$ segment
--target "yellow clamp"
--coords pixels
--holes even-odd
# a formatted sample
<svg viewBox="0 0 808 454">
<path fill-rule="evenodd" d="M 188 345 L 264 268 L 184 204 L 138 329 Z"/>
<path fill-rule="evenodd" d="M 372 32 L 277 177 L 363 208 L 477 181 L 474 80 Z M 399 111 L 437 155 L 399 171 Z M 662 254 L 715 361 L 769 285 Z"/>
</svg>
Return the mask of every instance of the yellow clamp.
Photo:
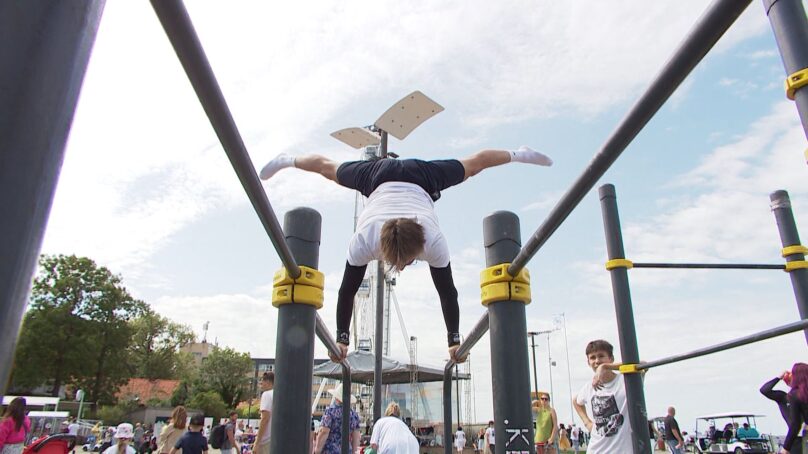
<svg viewBox="0 0 808 454">
<path fill-rule="evenodd" d="M 797 245 L 787 246 L 782 249 L 781 254 L 784 258 L 794 254 L 808 254 L 808 247 L 802 246 L 804 245 Z"/>
<path fill-rule="evenodd" d="M 607 270 L 611 270 L 615 268 L 619 268 L 623 267 L 624 268 L 629 269 L 633 268 L 633 262 L 629 260 L 623 258 L 621 259 L 614 259 L 607 261 L 605 265 Z"/>
<path fill-rule="evenodd" d="M 788 76 L 785 81 L 785 85 L 786 95 L 789 100 L 794 100 L 796 91 L 802 87 L 808 84 L 808 68 L 804 68 Z"/>
<path fill-rule="evenodd" d="M 638 364 L 622 364 L 621 366 L 620 364 L 618 371 L 622 374 L 627 374 L 640 373 L 643 371 L 639 369 L 638 368 Z"/>
<path fill-rule="evenodd" d="M 301 275 L 297 278 L 292 278 L 285 268 L 278 270 L 273 277 L 273 285 L 272 302 L 273 306 L 278 307 L 284 304 L 305 304 L 313 306 L 318 309 L 322 307 L 324 299 L 323 293 L 324 281 L 324 274 L 316 269 L 304 266 L 300 266 Z"/>
<path fill-rule="evenodd" d="M 481 301 L 484 306 L 488 306 L 491 303 L 501 301 L 520 301 L 526 304 L 531 302 L 530 276 L 528 270 L 523 268 L 515 277 L 506 272 L 511 263 L 503 263 L 486 268 L 480 274 Z"/>
<path fill-rule="evenodd" d="M 785 272 L 789 272 L 800 269 L 808 269 L 808 261 L 804 260 L 800 261 L 794 261 L 786 262 L 785 265 Z"/>
</svg>

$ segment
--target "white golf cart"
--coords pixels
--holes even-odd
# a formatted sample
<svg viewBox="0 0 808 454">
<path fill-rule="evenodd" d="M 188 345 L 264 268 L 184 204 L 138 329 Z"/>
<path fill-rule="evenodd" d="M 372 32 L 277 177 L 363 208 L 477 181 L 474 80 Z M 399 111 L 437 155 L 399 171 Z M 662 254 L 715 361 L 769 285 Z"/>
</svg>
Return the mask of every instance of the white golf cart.
<svg viewBox="0 0 808 454">
<path fill-rule="evenodd" d="M 729 426 L 737 423 L 739 427 L 746 423 L 753 428 L 757 427 L 755 418 L 764 416 L 741 412 L 735 412 L 702 416 L 697 418 L 696 425 L 696 453 L 720 453 L 743 454 L 747 453 L 762 454 L 767 454 L 772 452 L 771 446 L 768 439 L 761 437 L 738 439 L 735 435 L 733 430 L 729 430 Z M 724 430 L 726 426 L 728 430 Z"/>
</svg>

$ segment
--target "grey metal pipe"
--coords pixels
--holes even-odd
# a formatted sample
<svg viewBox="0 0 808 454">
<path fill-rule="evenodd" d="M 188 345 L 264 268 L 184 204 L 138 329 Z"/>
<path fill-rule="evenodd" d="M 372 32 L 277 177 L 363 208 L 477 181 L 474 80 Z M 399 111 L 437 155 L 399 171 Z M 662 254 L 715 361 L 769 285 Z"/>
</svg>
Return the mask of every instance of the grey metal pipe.
<svg viewBox="0 0 808 454">
<path fill-rule="evenodd" d="M 315 332 L 320 340 L 326 347 L 329 352 L 336 357 L 341 357 L 341 352 L 334 338 L 330 333 L 325 323 L 320 316 L 316 313 L 315 322 Z M 351 368 L 347 360 L 343 359 L 340 363 L 342 370 L 343 393 L 342 398 L 342 415 L 349 415 L 351 410 L 350 403 L 350 398 L 352 382 L 351 373 Z M 349 444 L 350 438 L 350 418 L 343 416 L 341 426 L 342 433 L 341 446 L 341 454 L 350 454 L 350 448 Z"/>
<path fill-rule="evenodd" d="M 452 373 L 456 364 L 451 358 L 446 364 L 444 369 L 443 388 L 444 430 L 444 440 L 451 439 L 452 416 L 451 411 L 452 385 L 451 387 Z M 469 354 L 471 350 L 482 337 L 489 330 L 489 313 L 486 311 L 459 347 L 456 354 L 459 357 L 463 357 Z M 452 446 L 450 443 L 445 443 L 445 454 L 451 454 Z"/>
<path fill-rule="evenodd" d="M 784 247 L 796 245 L 800 245 L 800 239 L 794 218 L 788 193 L 782 190 L 773 192 L 770 196 L 771 208 L 775 217 L 777 224 L 782 246 Z M 789 272 L 789 276 L 791 281 L 799 313 L 801 319 L 808 319 L 808 269 L 796 269 Z M 805 261 L 805 254 L 797 253 L 786 257 L 786 262 L 799 261 Z M 806 341 L 808 342 L 808 329 L 805 332 Z"/>
<path fill-rule="evenodd" d="M 685 39 L 665 65 L 645 92 L 634 105 L 592 160 L 584 171 L 562 197 L 528 241 L 507 270 L 514 277 L 527 263 L 563 222 L 656 113 L 681 83 L 749 4 L 751 0 L 715 0 L 701 17 Z"/>
<path fill-rule="evenodd" d="M 76 0 L 67 2 L 27 1 L 0 1 L 0 94 L 0 204 L 4 212 L 0 219 L 0 342 L 0 391 L 4 394 L 11 370 L 19 331 L 28 300 L 33 278 L 65 151 L 65 146 L 92 48 L 95 40 L 105 0 Z"/>
<path fill-rule="evenodd" d="M 383 358 L 383 349 L 384 327 L 383 321 L 384 311 L 384 301 L 385 277 L 384 262 L 378 259 L 377 266 L 377 277 L 375 321 L 374 358 L 374 376 L 373 399 L 373 423 L 381 418 L 382 406 Z"/>
<path fill-rule="evenodd" d="M 490 330 L 491 362 L 496 440 L 495 454 L 503 454 L 515 452 L 535 453 L 534 438 L 534 431 L 531 411 L 529 362 L 526 332 L 526 315 L 525 302 L 508 300 L 489 303 L 488 307 Z M 510 262 L 519 250 L 521 241 L 518 217 L 512 213 L 504 211 L 498 211 L 484 218 L 483 226 L 486 263 L 488 267 Z"/>
<path fill-rule="evenodd" d="M 299 447 L 301 452 L 309 452 L 310 448 L 311 393 L 313 377 L 314 334 L 316 330 L 316 308 L 308 304 L 289 303 L 278 306 L 274 393 L 271 426 L 272 435 L 270 445 L 271 452 L 283 452 L 291 446 Z M 322 218 L 318 212 L 309 208 L 296 208 L 286 213 L 284 220 L 285 239 L 298 262 L 315 270 L 318 266 Z"/>
<path fill-rule="evenodd" d="M 627 269 L 623 267 L 610 270 L 618 329 L 622 362 L 634 364 L 638 363 L 640 358 L 633 313 Z M 650 440 L 642 378 L 639 374 L 624 374 L 624 378 L 630 423 L 633 434 L 633 454 L 651 454 L 653 450 Z M 614 186 L 609 184 L 600 187 L 599 191 L 609 260 L 625 258 L 622 236 Z"/>
<path fill-rule="evenodd" d="M 703 348 L 687 353 L 672 356 L 653 361 L 640 363 L 636 368 L 640 370 L 645 370 L 660 366 L 674 363 L 715 353 L 787 334 L 802 330 L 808 327 L 808 319 L 806 319 L 746 336 L 730 341 Z"/>
<path fill-rule="evenodd" d="M 763 0 L 764 6 L 769 18 L 782 59 L 787 76 L 808 67 L 808 21 L 802 0 Z M 806 137 L 808 137 L 808 90 L 804 87 L 796 91 L 794 99 Z"/>
<path fill-rule="evenodd" d="M 225 151 L 264 228 L 289 274 L 295 278 L 299 277 L 300 270 L 288 246 L 283 240 L 284 236 L 277 218 L 263 188 L 207 58 L 182 0 L 151 0 L 152 5 Z"/>
<path fill-rule="evenodd" d="M 673 269 L 754 269 L 777 270 L 782 270 L 786 267 L 784 265 L 762 264 L 717 264 L 695 263 L 633 263 L 633 268 L 650 268 Z"/>
</svg>

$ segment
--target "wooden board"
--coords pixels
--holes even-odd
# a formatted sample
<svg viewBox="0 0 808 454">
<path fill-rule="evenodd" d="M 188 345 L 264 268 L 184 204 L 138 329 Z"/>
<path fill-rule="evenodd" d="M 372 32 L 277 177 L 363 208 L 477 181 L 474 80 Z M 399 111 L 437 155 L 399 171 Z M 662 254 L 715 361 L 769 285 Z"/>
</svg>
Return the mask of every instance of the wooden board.
<svg viewBox="0 0 808 454">
<path fill-rule="evenodd" d="M 411 132 L 425 121 L 444 110 L 444 108 L 428 97 L 419 91 L 416 91 L 406 96 L 392 106 L 375 122 L 375 126 L 382 130 L 387 132 L 394 137 L 401 140 L 408 136 Z"/>
<path fill-rule="evenodd" d="M 380 136 L 364 128 L 354 127 L 350 128 L 347 128 L 331 133 L 331 136 L 344 143 L 356 149 L 359 149 L 368 145 L 376 145 L 380 144 Z"/>
</svg>

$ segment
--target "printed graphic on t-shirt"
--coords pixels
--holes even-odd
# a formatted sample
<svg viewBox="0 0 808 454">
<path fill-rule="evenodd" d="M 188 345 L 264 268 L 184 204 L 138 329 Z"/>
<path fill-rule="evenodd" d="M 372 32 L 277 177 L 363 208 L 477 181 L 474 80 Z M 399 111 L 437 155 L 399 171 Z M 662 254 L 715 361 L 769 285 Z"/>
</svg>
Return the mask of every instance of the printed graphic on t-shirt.
<svg viewBox="0 0 808 454">
<path fill-rule="evenodd" d="M 591 401 L 595 426 L 597 433 L 604 437 L 614 436 L 618 433 L 624 422 L 623 417 L 620 413 L 614 396 L 602 396 L 594 395 Z"/>
</svg>

